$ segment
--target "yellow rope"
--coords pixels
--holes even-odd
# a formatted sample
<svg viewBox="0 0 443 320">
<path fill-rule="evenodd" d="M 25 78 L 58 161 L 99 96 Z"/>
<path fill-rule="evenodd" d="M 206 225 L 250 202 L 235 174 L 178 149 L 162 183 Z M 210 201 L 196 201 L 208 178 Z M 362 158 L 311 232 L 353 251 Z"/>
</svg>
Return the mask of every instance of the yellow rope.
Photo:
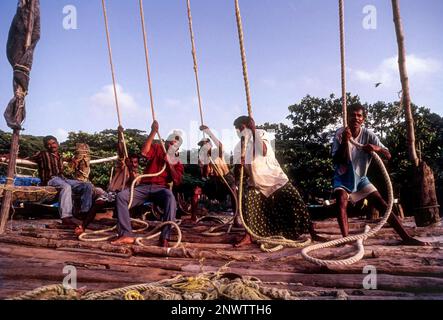
<svg viewBox="0 0 443 320">
<path fill-rule="evenodd" d="M 297 291 L 272 287 L 269 285 L 283 285 L 288 286 L 294 284 L 283 282 L 273 283 L 265 282 L 253 277 L 242 277 L 231 280 L 225 277 L 221 267 L 218 272 L 211 272 L 201 273 L 191 277 L 186 277 L 179 275 L 171 279 L 162 280 L 157 282 L 140 284 L 114 289 L 102 292 L 89 292 L 84 294 L 79 290 L 74 290 L 66 289 L 61 285 L 52 285 L 39 288 L 13 298 L 12 300 L 27 300 L 48 299 L 45 295 L 51 294 L 51 299 L 92 300 L 116 299 L 131 300 L 219 300 L 223 299 L 238 300 L 268 300 L 272 299 L 285 300 L 290 300 L 306 298 L 324 297 L 328 296 L 334 299 L 346 299 L 346 294 L 343 290 Z"/>
<path fill-rule="evenodd" d="M 142 294 L 137 290 L 130 290 L 124 294 L 124 300 L 145 300 Z"/>
</svg>

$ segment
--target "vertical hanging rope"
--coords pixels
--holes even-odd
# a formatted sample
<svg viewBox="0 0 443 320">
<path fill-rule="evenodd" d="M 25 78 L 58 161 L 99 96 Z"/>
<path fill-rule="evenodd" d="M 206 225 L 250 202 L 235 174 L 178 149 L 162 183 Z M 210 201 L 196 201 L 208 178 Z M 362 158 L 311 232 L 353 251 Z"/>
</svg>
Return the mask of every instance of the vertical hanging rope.
<svg viewBox="0 0 443 320">
<path fill-rule="evenodd" d="M 304 248 L 301 253 L 303 258 L 312 263 L 323 266 L 339 266 L 350 265 L 357 262 L 363 258 L 365 253 L 363 241 L 375 235 L 387 222 L 391 214 L 394 200 L 392 183 L 383 162 L 376 152 L 371 152 L 371 156 L 378 165 L 384 178 L 386 185 L 388 197 L 387 210 L 384 216 L 378 224 L 372 229 L 367 225 L 363 233 L 334 240 L 323 243 L 317 244 Z M 346 71 L 345 58 L 345 38 L 344 15 L 344 0 L 339 0 L 340 39 L 341 67 L 341 73 L 343 113 L 343 126 L 347 127 L 347 113 L 346 84 L 345 69 Z M 349 258 L 336 260 L 331 260 L 316 258 L 310 255 L 310 252 L 325 248 L 329 248 L 338 245 L 347 243 L 357 241 L 358 252 Z M 350 142 L 357 148 L 361 148 L 364 146 L 351 139 Z"/>
<path fill-rule="evenodd" d="M 198 71 L 198 67 L 196 51 L 194 36 L 192 19 L 191 8 L 190 0 L 187 0 L 187 9 L 189 26 L 190 34 L 192 49 L 192 53 L 194 65 L 194 70 L 196 83 L 198 100 L 201 125 L 204 125 L 204 122 L 202 106 L 202 101 L 200 91 L 200 87 Z"/>
<path fill-rule="evenodd" d="M 346 71 L 345 48 L 345 30 L 344 7 L 344 0 L 339 0 L 339 11 L 340 33 L 340 46 L 341 68 L 341 78 L 342 100 L 342 109 L 343 123 L 343 127 L 347 127 L 347 107 L 346 84 Z"/>
<path fill-rule="evenodd" d="M 191 43 L 195 77 L 196 82 L 196 86 L 198 98 L 200 118 L 201 122 L 201 125 L 204 125 L 204 119 L 203 114 L 202 101 L 200 92 L 200 88 L 198 72 L 198 66 L 196 48 L 195 43 L 195 39 L 193 30 L 193 26 L 190 0 L 187 0 L 187 10 L 189 27 Z M 238 202 L 236 192 L 231 187 L 222 174 L 218 169 L 217 165 L 213 161 L 211 157 L 208 158 L 211 163 L 217 174 L 226 186 L 230 191 L 237 205 Z M 234 217 L 231 222 L 232 224 L 234 221 Z M 203 138 L 205 135 L 203 132 Z"/>
<path fill-rule="evenodd" d="M 248 76 L 248 71 L 246 57 L 246 53 L 244 43 L 244 38 L 242 22 L 241 14 L 238 0 L 235 0 L 235 8 L 237 24 L 239 40 L 241 55 L 243 71 L 244 82 L 245 86 L 246 98 L 247 102 L 248 114 L 251 117 L 253 117 L 252 112 L 252 108 L 250 92 L 250 88 Z"/>
<path fill-rule="evenodd" d="M 102 6 L 104 18 L 105 25 L 108 50 L 110 64 L 112 77 L 113 85 L 114 96 L 119 126 L 122 126 L 121 114 L 120 109 L 118 96 L 116 84 L 116 79 L 114 65 L 113 60 L 112 49 L 111 45 L 109 29 L 107 12 L 106 7 L 105 0 L 102 0 Z M 123 134 L 123 142 L 122 140 L 124 147 L 125 157 L 128 157 L 128 153 L 126 143 Z"/>
<path fill-rule="evenodd" d="M 148 40 L 147 37 L 145 19 L 143 4 L 143 0 L 139 0 L 139 5 L 141 21 L 142 30 L 144 45 L 145 56 L 146 68 L 148 83 L 148 87 L 150 99 L 150 103 L 152 118 L 153 120 L 157 120 L 156 119 L 152 89 L 152 85 L 149 58 Z M 163 144 L 162 139 L 159 132 L 157 132 L 157 134 L 163 149 L 166 154 L 166 152 L 165 145 Z"/>
</svg>

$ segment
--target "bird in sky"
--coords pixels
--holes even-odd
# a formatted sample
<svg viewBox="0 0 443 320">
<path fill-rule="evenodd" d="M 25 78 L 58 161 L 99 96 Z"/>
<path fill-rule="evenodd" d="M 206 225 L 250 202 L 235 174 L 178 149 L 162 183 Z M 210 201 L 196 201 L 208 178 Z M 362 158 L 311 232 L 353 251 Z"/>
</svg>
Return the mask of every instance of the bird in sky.
<svg viewBox="0 0 443 320">
<path fill-rule="evenodd" d="M 382 84 L 383 83 L 379 82 L 375 84 L 375 86 L 376 88 Z"/>
</svg>

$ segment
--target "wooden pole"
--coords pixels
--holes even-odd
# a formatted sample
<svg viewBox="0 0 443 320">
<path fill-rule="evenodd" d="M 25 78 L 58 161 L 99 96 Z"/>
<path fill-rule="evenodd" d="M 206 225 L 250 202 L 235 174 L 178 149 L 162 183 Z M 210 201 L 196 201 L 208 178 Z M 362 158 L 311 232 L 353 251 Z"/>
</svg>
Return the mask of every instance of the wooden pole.
<svg viewBox="0 0 443 320">
<path fill-rule="evenodd" d="M 13 195 L 12 191 L 8 190 L 8 187 L 14 187 L 14 182 L 15 170 L 19 147 L 19 143 L 20 129 L 14 129 L 11 140 L 10 154 L 10 158 L 7 171 L 6 190 L 4 191 L 4 195 L 2 199 L 2 204 L 0 214 L 0 234 L 4 234 L 5 232 Z M 34 22 L 34 11 L 35 1 L 31 0 L 29 7 L 29 18 L 27 28 L 26 40 L 25 45 L 25 51 L 31 46 L 32 41 L 32 37 Z M 19 94 L 23 94 L 23 100 L 25 95 L 23 88 L 18 87 Z"/>
<path fill-rule="evenodd" d="M 413 163 L 414 187 L 414 213 L 416 225 L 422 227 L 435 224 L 440 221 L 439 210 L 439 205 L 437 200 L 434 176 L 431 168 L 423 161 L 421 161 L 417 154 L 416 147 L 414 125 L 414 121 L 411 108 L 411 101 L 409 89 L 409 82 L 406 64 L 406 53 L 404 39 L 404 33 L 400 13 L 399 0 L 391 0 L 398 47 L 398 61 L 400 77 L 402 88 L 402 103 L 405 110 L 405 117 L 407 128 L 407 139 L 409 155 L 409 159 Z"/>
<path fill-rule="evenodd" d="M 16 128 L 13 132 L 11 140 L 10 157 L 7 173 L 6 187 L 12 187 L 14 183 L 15 168 L 17 156 L 18 155 L 20 130 Z M 2 205 L 0 213 L 0 234 L 4 234 L 6 230 L 6 225 L 9 217 L 9 213 L 13 194 L 12 191 L 5 190 L 2 200 Z"/>
<path fill-rule="evenodd" d="M 406 53 L 404 41 L 404 35 L 400 12 L 399 4 L 398 0 L 392 0 L 392 5 L 395 28 L 397 40 L 398 48 L 398 63 L 399 67 L 400 77 L 402 88 L 402 98 L 403 106 L 405 110 L 405 116 L 407 127 L 407 136 L 409 155 L 410 160 L 414 163 L 415 167 L 418 167 L 419 163 L 419 159 L 417 155 L 415 143 L 415 139 L 414 122 L 411 107 L 411 101 L 409 89 L 409 80 L 406 65 Z"/>
</svg>

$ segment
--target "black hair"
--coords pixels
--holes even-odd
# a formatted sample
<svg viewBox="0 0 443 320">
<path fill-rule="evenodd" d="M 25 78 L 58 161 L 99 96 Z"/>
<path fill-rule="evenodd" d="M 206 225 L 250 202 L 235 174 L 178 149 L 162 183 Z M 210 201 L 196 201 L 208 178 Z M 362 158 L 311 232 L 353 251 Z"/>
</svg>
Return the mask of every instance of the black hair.
<svg viewBox="0 0 443 320">
<path fill-rule="evenodd" d="M 139 155 L 134 153 L 132 153 L 128 155 L 128 158 L 131 159 L 135 158 L 139 159 Z"/>
<path fill-rule="evenodd" d="M 248 127 L 252 120 L 252 118 L 248 116 L 241 116 L 236 119 L 235 120 L 233 124 L 235 128 L 239 127 L 244 124 L 245 125 Z"/>
<path fill-rule="evenodd" d="M 55 140 L 58 144 L 58 141 L 56 137 L 49 135 L 43 138 L 43 143 L 45 147 L 50 140 Z"/>
<path fill-rule="evenodd" d="M 361 110 L 363 113 L 363 115 L 366 119 L 366 113 L 367 115 L 366 108 L 364 106 L 359 103 L 353 103 L 348 106 L 348 113 L 350 113 Z"/>
</svg>

